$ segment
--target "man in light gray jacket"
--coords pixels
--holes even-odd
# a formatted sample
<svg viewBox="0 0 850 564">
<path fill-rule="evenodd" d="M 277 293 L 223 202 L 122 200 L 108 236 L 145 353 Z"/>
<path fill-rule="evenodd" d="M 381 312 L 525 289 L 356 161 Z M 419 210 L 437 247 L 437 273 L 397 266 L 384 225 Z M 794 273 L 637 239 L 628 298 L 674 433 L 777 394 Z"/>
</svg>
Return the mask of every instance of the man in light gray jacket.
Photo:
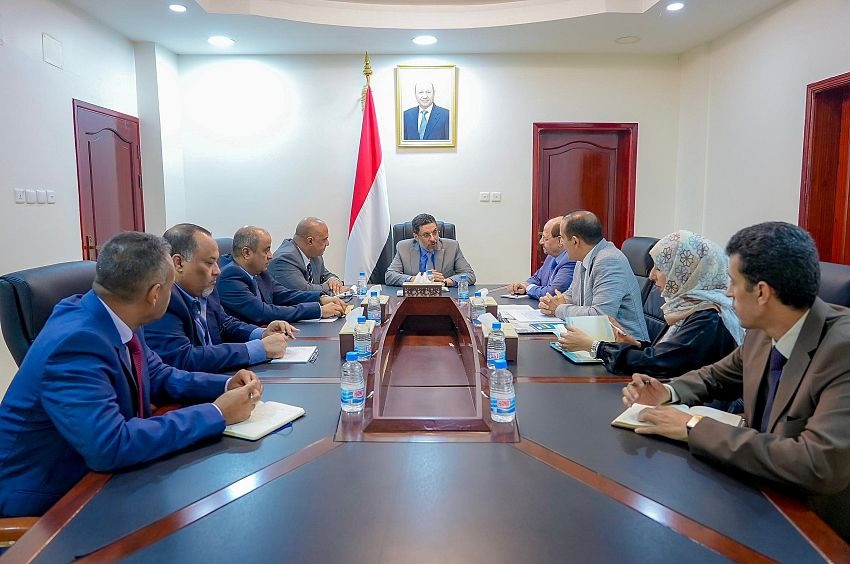
<svg viewBox="0 0 850 564">
<path fill-rule="evenodd" d="M 343 283 L 337 275 L 329 271 L 325 266 L 322 255 L 330 244 L 328 225 L 323 221 L 314 217 L 307 217 L 298 222 L 293 239 L 286 239 L 275 252 L 268 266 L 269 272 L 276 281 L 288 289 L 308 291 L 317 291 L 332 295 L 342 291 Z"/>
<path fill-rule="evenodd" d="M 602 236 L 602 226 L 596 215 L 588 211 L 580 210 L 566 215 L 561 221 L 561 233 L 562 241 L 570 257 L 578 261 L 572 282 L 567 292 L 553 296 L 545 295 L 540 301 L 540 310 L 563 319 L 572 316 L 603 315 L 613 317 L 628 334 L 638 340 L 649 341 L 638 283 L 624 254 Z"/>
<path fill-rule="evenodd" d="M 469 284 L 475 284 L 475 273 L 463 254 L 457 241 L 450 239 L 443 240 L 439 237 L 436 220 L 432 215 L 424 213 L 416 216 L 412 221 L 414 238 L 401 241 L 396 245 L 396 253 L 385 275 L 385 284 L 392 286 L 401 286 L 404 282 L 409 281 L 419 273 L 433 269 L 435 282 L 442 282 L 447 286 L 455 286 L 460 279 L 460 274 L 466 274 Z"/>
</svg>

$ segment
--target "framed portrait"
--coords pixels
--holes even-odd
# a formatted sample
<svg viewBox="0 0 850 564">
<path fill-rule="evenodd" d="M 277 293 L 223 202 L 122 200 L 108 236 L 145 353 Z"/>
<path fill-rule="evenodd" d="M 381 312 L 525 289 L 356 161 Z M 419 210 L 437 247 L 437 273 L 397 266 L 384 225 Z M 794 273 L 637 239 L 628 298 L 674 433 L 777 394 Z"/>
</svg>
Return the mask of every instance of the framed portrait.
<svg viewBox="0 0 850 564">
<path fill-rule="evenodd" d="M 396 69 L 396 97 L 397 143 L 398 147 L 455 147 L 457 127 L 457 69 L 456 65 L 430 66 L 412 66 L 398 65 Z"/>
</svg>

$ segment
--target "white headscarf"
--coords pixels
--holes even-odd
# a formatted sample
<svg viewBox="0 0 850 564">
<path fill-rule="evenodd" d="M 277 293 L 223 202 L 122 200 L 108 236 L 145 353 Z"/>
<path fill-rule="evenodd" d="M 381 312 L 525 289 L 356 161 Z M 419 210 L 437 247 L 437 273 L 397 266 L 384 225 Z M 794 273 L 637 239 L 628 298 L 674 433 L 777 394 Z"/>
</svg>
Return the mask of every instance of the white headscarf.
<svg viewBox="0 0 850 564">
<path fill-rule="evenodd" d="M 714 309 L 718 311 L 725 326 L 738 344 L 743 341 L 744 332 L 734 311 L 731 298 L 725 295 L 729 283 L 728 270 L 728 259 L 722 249 L 715 243 L 687 230 L 680 230 L 666 236 L 655 244 L 650 253 L 658 270 L 665 275 L 667 281 L 661 293 L 666 303 L 661 307 L 668 325 L 672 325 L 698 311 L 709 309 Z"/>
</svg>

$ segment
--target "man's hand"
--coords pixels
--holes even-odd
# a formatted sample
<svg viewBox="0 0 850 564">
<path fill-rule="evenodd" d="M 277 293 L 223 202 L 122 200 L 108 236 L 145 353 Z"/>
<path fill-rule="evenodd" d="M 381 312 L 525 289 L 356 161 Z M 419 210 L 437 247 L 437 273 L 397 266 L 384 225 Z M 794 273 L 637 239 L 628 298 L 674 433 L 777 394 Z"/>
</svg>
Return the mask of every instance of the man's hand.
<svg viewBox="0 0 850 564">
<path fill-rule="evenodd" d="M 289 339 L 295 339 L 295 333 L 301 331 L 287 322 L 280 320 L 275 320 L 268 324 L 268 326 L 262 336 L 265 337 L 271 334 L 278 333 L 284 334 Z"/>
<path fill-rule="evenodd" d="M 561 305 L 566 304 L 566 298 L 559 291 L 555 290 L 556 294 L 554 297 L 548 293 L 539 299 L 539 308 L 541 312 L 547 315 L 554 316 L 558 306 Z"/>
<path fill-rule="evenodd" d="M 447 280 L 443 273 L 440 272 L 436 270 L 431 271 L 433 272 L 434 282 L 438 282 L 446 284 Z"/>
<path fill-rule="evenodd" d="M 261 340 L 265 350 L 267 359 L 281 358 L 285 353 L 288 341 L 288 339 L 286 335 L 282 333 L 272 333 L 263 337 Z"/>
<path fill-rule="evenodd" d="M 254 382 L 249 384 L 227 391 L 216 399 L 213 403 L 218 407 L 225 419 L 227 425 L 238 423 L 247 419 L 251 414 L 256 403 L 260 398 L 262 392 L 261 385 L 258 388 L 258 383 Z"/>
<path fill-rule="evenodd" d="M 526 294 L 527 282 L 519 282 L 517 283 L 509 284 L 507 289 L 510 294 L 521 295 Z"/>
<path fill-rule="evenodd" d="M 330 296 L 324 295 L 326 296 L 320 296 L 320 305 L 325 305 L 333 303 L 333 304 L 337 304 L 344 307 L 345 303 L 339 298 L 335 296 Z"/>
<path fill-rule="evenodd" d="M 649 408 L 642 410 L 638 416 L 639 420 L 655 424 L 654 426 L 646 427 L 639 427 L 635 429 L 636 433 L 641 434 L 660 435 L 671 439 L 688 442 L 687 422 L 691 419 L 691 415 L 683 412 L 672 406 L 663 406 L 655 408 Z"/>
<path fill-rule="evenodd" d="M 321 306 L 321 317 L 324 318 L 336 317 L 340 317 L 345 315 L 345 305 L 340 301 L 336 298 L 337 302 L 329 302 Z"/>
<path fill-rule="evenodd" d="M 585 332 L 575 327 L 566 325 L 567 331 L 559 337 L 558 342 L 562 349 L 569 351 L 589 351 L 593 343 L 594 339 Z"/>
<path fill-rule="evenodd" d="M 344 289 L 342 283 L 339 279 L 335 278 L 329 278 L 326 282 L 329 290 L 335 294 L 341 293 Z"/>
<path fill-rule="evenodd" d="M 227 390 L 232 390 L 252 384 L 255 384 L 255 393 L 262 395 L 264 388 L 262 383 L 258 376 L 252 371 L 245 369 L 241 369 L 228 381 Z"/>
<path fill-rule="evenodd" d="M 632 382 L 622 389 L 622 401 L 628 407 L 636 403 L 652 406 L 657 406 L 671 401 L 671 392 L 656 379 L 643 374 L 635 373 L 632 378 Z"/>
</svg>

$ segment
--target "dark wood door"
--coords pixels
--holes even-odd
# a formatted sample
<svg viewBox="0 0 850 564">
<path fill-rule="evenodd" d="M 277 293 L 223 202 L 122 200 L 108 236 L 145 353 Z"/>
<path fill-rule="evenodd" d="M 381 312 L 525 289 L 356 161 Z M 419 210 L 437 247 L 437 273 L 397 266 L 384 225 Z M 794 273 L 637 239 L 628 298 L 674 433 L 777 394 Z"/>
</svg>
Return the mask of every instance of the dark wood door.
<svg viewBox="0 0 850 564">
<path fill-rule="evenodd" d="M 538 243 L 540 230 L 549 218 L 578 209 L 585 209 L 596 213 L 602 224 L 605 237 L 619 247 L 626 238 L 633 236 L 634 216 L 634 195 L 636 164 L 637 124 L 535 123 L 533 127 L 534 140 L 532 230 L 532 271 L 538 269 L 545 257 Z"/>
<path fill-rule="evenodd" d="M 144 231 L 144 223 L 139 135 L 139 122 L 137 118 L 79 101 L 73 100 L 82 241 L 82 258 L 95 261 L 101 244 L 118 233 L 131 230 Z"/>
</svg>

